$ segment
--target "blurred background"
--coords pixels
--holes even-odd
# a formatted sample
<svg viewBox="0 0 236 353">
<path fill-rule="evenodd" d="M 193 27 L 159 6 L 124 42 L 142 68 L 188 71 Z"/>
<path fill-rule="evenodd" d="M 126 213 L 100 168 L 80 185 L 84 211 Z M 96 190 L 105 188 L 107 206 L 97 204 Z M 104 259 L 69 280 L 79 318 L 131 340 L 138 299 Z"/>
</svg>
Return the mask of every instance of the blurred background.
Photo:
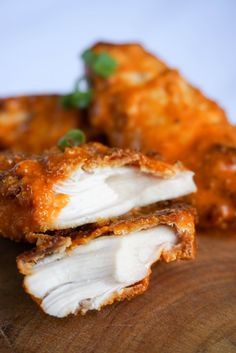
<svg viewBox="0 0 236 353">
<path fill-rule="evenodd" d="M 71 89 L 74 81 L 82 67 L 79 61 L 79 53 L 93 43 L 99 40 L 120 42 L 129 41 L 138 41 L 145 45 L 149 50 L 158 55 L 172 66 L 177 68 L 195 85 L 202 89 L 206 94 L 219 102 L 227 111 L 232 121 L 236 122 L 236 0 L 147 0 L 143 1 L 135 0 L 121 0 L 117 1 L 105 0 L 96 1 L 66 0 L 0 0 L 0 96 L 19 94 L 51 92 L 65 92 Z"/>
</svg>

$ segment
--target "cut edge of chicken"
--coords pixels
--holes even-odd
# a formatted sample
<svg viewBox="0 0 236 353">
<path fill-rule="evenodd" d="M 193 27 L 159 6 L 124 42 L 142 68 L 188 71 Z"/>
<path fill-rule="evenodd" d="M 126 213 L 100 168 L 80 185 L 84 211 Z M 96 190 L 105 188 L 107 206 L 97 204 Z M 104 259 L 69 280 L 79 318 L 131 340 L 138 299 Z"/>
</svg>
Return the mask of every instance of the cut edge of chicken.
<svg viewBox="0 0 236 353">
<path fill-rule="evenodd" d="M 134 208 L 144 206 L 161 201 L 169 200 L 184 196 L 196 191 L 196 187 L 193 178 L 193 172 L 186 170 L 178 170 L 172 177 L 161 177 L 130 166 L 123 167 L 102 167 L 87 171 L 79 167 L 65 180 L 57 183 L 54 187 L 54 193 L 68 196 L 68 202 L 60 211 L 52 226 L 53 229 L 63 229 L 71 227 L 76 227 L 85 224 L 97 222 L 97 221 L 122 215 Z"/>
<path fill-rule="evenodd" d="M 81 245 L 70 246 L 70 238 L 64 238 L 61 244 L 55 249 L 33 263 L 31 258 L 30 263 L 18 261 L 18 267 L 21 272 L 26 275 L 24 279 L 24 288 L 40 305 L 44 312 L 55 317 L 64 317 L 70 314 L 85 313 L 89 310 L 99 310 L 104 306 L 112 303 L 116 300 L 121 300 L 141 293 L 147 289 L 152 264 L 159 260 L 165 252 L 171 252 L 178 242 L 178 236 L 175 228 L 164 225 L 158 225 L 148 229 L 135 231 L 129 234 L 119 236 L 109 235 L 99 237 Z"/>
</svg>

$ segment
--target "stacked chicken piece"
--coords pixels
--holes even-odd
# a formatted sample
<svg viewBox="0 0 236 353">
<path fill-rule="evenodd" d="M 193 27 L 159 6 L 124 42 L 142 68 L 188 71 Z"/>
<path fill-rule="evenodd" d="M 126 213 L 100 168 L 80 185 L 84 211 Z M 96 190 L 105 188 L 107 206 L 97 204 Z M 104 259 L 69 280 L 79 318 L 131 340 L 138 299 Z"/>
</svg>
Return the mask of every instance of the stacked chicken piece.
<svg viewBox="0 0 236 353">
<path fill-rule="evenodd" d="M 86 63 L 86 75 L 91 91 L 67 95 L 21 97 L 0 100 L 0 147 L 3 151 L 0 156 L 0 235 L 19 241 L 26 241 L 37 245 L 34 249 L 19 256 L 17 260 L 18 268 L 24 276 L 24 288 L 47 314 L 59 317 L 100 308 L 115 301 L 130 298 L 145 291 L 148 285 L 152 266 L 158 260 L 170 261 L 193 258 L 195 253 L 195 210 L 184 202 L 183 198 L 197 208 L 200 227 L 236 227 L 236 167 L 236 136 L 235 129 L 228 121 L 222 109 L 185 81 L 180 74 L 136 44 L 118 45 L 99 43 L 82 55 Z M 110 148 L 98 143 L 82 143 L 78 148 L 70 139 L 55 147 L 59 138 L 69 130 L 79 128 L 85 129 L 88 140 L 99 139 L 108 143 Z M 193 180 L 193 173 L 186 169 L 178 160 L 195 172 L 197 191 Z M 83 99 L 78 105 L 72 106 L 78 97 Z M 100 67 L 107 65 L 102 72 Z"/>
</svg>

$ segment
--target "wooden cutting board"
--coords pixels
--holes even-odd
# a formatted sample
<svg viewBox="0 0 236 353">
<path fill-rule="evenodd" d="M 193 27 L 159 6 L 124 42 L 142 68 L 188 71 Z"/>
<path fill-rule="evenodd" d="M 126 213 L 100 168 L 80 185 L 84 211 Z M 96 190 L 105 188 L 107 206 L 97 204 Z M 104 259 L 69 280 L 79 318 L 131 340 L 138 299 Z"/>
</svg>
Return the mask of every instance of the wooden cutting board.
<svg viewBox="0 0 236 353">
<path fill-rule="evenodd" d="M 198 234 L 198 254 L 195 261 L 166 264 L 162 263 L 155 266 L 149 290 L 143 295 L 132 300 L 114 304 L 99 312 L 90 312 L 85 316 L 71 317 L 64 319 L 57 319 L 45 315 L 21 288 L 22 277 L 17 273 L 15 262 L 16 255 L 26 249 L 26 245 L 15 244 L 7 240 L 0 239 L 0 279 L 1 283 L 0 292 L 0 318 L 1 330 L 0 353 L 72 353 L 76 352 L 91 353 L 151 352 L 172 353 L 231 353 L 236 352 L 236 234 L 227 235 L 223 234 Z"/>
</svg>

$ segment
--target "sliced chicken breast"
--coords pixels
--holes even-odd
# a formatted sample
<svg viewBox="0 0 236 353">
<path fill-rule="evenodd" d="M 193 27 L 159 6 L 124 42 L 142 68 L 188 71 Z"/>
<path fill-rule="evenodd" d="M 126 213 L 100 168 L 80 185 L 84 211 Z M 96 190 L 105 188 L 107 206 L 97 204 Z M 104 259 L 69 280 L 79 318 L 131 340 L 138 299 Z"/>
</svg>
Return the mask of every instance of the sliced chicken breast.
<svg viewBox="0 0 236 353">
<path fill-rule="evenodd" d="M 161 201 L 174 199 L 186 195 L 195 191 L 195 185 L 193 181 L 193 173 L 187 170 L 180 164 L 172 165 L 166 163 L 155 156 L 150 157 L 129 150 L 111 149 L 100 144 L 90 143 L 74 148 L 68 148 L 64 153 L 56 149 L 41 156 L 24 157 L 20 155 L 14 156 L 4 155 L 0 161 L 0 175 L 2 182 L 0 186 L 0 234 L 18 240 L 26 239 L 25 234 L 32 232 L 44 232 L 75 227 L 85 224 L 97 222 L 124 214 L 137 207 L 141 207 Z"/>
<path fill-rule="evenodd" d="M 193 173 L 189 171 L 177 171 L 175 175 L 169 178 L 161 178 L 146 172 L 142 172 L 138 168 L 131 166 L 123 167 L 106 167 L 98 168 L 90 172 L 87 172 L 79 168 L 66 180 L 55 185 L 53 190 L 58 194 L 68 195 L 69 199 L 68 203 L 60 212 L 55 222 L 55 228 L 64 228 L 71 227 L 93 222 L 99 220 L 121 215 L 136 207 L 140 207 L 160 201 L 167 200 L 179 197 L 195 191 L 195 187 L 193 181 Z"/>
<path fill-rule="evenodd" d="M 19 256 L 17 262 L 20 272 L 24 274 L 24 288 L 40 305 L 47 314 L 58 317 L 64 317 L 70 314 L 84 313 L 90 310 L 99 310 L 104 306 L 113 302 L 140 294 L 147 289 L 152 264 L 161 259 L 168 261 L 179 259 L 191 259 L 194 255 L 194 216 L 191 209 L 181 203 L 176 205 L 154 206 L 131 213 L 122 218 L 114 219 L 107 225 L 101 227 L 94 225 L 84 229 L 68 230 L 64 235 L 62 231 L 51 235 L 38 235 L 37 249 Z"/>
</svg>

